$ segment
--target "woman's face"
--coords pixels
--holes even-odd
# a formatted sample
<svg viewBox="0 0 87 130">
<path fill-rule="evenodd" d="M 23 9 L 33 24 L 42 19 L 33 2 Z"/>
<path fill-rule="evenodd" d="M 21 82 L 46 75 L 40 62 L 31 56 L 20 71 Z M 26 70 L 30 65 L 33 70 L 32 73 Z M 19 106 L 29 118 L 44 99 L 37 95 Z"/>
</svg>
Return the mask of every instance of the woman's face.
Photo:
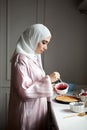
<svg viewBox="0 0 87 130">
<path fill-rule="evenodd" d="M 37 47 L 35 51 L 37 54 L 41 54 L 46 50 L 47 50 L 48 43 L 50 42 L 51 37 L 47 37 L 47 38 L 38 43 Z"/>
</svg>

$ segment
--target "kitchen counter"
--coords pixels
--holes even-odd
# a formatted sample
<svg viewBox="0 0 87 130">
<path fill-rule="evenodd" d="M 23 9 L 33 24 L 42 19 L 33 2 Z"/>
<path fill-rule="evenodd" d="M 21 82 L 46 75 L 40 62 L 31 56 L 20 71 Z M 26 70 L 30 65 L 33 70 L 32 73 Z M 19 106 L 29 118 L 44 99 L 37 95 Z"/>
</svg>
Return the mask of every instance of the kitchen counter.
<svg viewBox="0 0 87 130">
<path fill-rule="evenodd" d="M 74 115 L 78 114 L 71 111 L 70 110 L 69 104 L 64 104 L 56 102 L 55 99 L 56 95 L 54 94 L 52 103 L 53 107 L 53 110 L 59 127 L 59 130 L 87 130 L 87 115 L 83 116 L 74 116 L 67 118 L 64 117 Z M 85 112 L 87 109 L 87 108 L 85 108 Z"/>
</svg>

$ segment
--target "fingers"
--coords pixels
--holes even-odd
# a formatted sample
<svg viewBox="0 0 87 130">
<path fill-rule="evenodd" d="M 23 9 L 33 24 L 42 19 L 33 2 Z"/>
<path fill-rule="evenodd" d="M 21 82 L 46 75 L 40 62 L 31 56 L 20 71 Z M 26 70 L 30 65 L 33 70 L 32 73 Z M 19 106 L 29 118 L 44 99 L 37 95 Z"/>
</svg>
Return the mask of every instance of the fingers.
<svg viewBox="0 0 87 130">
<path fill-rule="evenodd" d="M 49 75 L 51 79 L 52 82 L 54 82 L 60 79 L 60 73 L 58 72 L 54 72 Z"/>
<path fill-rule="evenodd" d="M 59 72 L 53 72 L 53 76 L 55 80 L 56 81 L 60 79 L 60 75 Z"/>
<path fill-rule="evenodd" d="M 60 79 L 60 75 L 59 72 L 54 72 L 54 77 L 55 75 L 56 80 Z"/>
</svg>

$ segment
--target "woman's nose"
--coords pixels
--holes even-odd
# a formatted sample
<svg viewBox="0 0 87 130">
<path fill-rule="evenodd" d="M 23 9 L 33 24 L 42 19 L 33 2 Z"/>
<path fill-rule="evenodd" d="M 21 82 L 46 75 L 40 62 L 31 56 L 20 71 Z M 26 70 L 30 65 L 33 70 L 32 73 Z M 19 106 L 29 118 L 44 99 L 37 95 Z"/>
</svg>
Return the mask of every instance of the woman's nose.
<svg viewBox="0 0 87 130">
<path fill-rule="evenodd" d="M 45 44 L 44 49 L 47 50 L 47 45 L 46 46 Z"/>
</svg>

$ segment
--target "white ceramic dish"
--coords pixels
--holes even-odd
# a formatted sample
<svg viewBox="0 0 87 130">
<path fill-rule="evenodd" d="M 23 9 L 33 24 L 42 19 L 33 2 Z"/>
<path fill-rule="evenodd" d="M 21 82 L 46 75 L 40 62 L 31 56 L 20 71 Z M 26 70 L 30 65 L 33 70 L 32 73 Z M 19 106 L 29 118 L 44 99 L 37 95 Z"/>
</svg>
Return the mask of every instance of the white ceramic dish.
<svg viewBox="0 0 87 130">
<path fill-rule="evenodd" d="M 70 110 L 74 112 L 82 112 L 82 111 L 84 107 L 84 102 L 74 102 L 70 103 Z"/>
<path fill-rule="evenodd" d="M 54 88 L 57 94 L 63 95 L 67 93 L 69 88 L 69 85 L 67 83 L 61 82 L 62 83 L 57 83 Z"/>
<path fill-rule="evenodd" d="M 87 100 L 87 92 L 83 92 L 79 94 L 79 96 L 81 100 L 82 102 L 83 100 L 83 102 Z"/>
</svg>

